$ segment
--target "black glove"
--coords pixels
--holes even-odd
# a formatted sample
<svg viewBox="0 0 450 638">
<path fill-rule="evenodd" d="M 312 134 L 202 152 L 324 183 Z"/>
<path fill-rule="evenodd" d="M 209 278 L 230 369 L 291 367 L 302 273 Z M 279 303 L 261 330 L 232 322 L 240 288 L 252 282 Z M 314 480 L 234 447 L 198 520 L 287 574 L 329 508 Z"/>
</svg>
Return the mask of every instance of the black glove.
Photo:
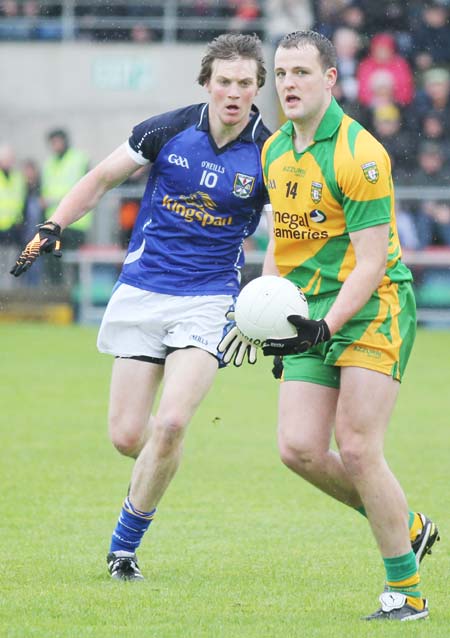
<svg viewBox="0 0 450 638">
<path fill-rule="evenodd" d="M 272 375 L 273 375 L 275 379 L 280 379 L 283 373 L 283 360 L 281 356 L 276 355 L 273 359 Z"/>
<path fill-rule="evenodd" d="M 61 250 L 61 227 L 55 222 L 49 221 L 42 224 L 38 225 L 38 231 L 31 241 L 27 245 L 18 257 L 16 263 L 10 271 L 11 274 L 17 277 L 30 268 L 39 255 L 43 253 L 53 253 L 54 256 L 60 258 L 62 255 Z"/>
<path fill-rule="evenodd" d="M 263 346 L 263 353 L 265 356 L 270 355 L 279 355 L 281 356 L 293 354 L 299 354 L 320 343 L 328 340 L 331 336 L 329 328 L 324 319 L 318 320 L 314 320 L 306 319 L 298 315 L 291 315 L 286 318 L 297 328 L 297 336 L 281 339 L 267 339 Z"/>
</svg>

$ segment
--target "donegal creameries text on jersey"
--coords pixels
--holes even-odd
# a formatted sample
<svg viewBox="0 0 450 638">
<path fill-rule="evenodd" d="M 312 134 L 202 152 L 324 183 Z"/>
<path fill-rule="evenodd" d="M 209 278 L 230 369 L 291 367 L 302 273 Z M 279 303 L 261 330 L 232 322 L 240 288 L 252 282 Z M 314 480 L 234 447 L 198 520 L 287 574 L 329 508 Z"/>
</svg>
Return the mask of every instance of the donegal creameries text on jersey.
<svg viewBox="0 0 450 638">
<path fill-rule="evenodd" d="M 275 244 L 275 260 L 280 273 L 300 286 L 307 295 L 327 294 L 338 290 L 355 265 L 355 256 L 349 233 L 384 223 L 390 223 L 390 243 L 385 275 L 380 285 L 412 279 L 410 271 L 401 261 L 401 252 L 395 219 L 394 196 L 389 156 L 381 144 L 357 122 L 345 115 L 334 97 L 315 134 L 314 143 L 301 153 L 296 152 L 293 145 L 293 123 L 288 121 L 264 143 L 262 155 L 264 176 L 272 207 Z"/>
</svg>

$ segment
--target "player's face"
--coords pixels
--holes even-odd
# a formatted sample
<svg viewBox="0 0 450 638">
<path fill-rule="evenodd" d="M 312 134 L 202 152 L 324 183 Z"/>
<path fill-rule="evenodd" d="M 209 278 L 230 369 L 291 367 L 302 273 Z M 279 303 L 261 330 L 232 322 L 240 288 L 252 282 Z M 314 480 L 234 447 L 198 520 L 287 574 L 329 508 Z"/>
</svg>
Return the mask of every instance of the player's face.
<svg viewBox="0 0 450 638">
<path fill-rule="evenodd" d="M 324 112 L 330 102 L 330 91 L 336 80 L 336 69 L 331 68 L 324 71 L 321 65 L 317 49 L 313 45 L 306 44 L 299 47 L 285 48 L 279 47 L 275 54 L 275 78 L 277 91 L 283 111 L 288 119 L 303 123 L 314 120 Z"/>
<path fill-rule="evenodd" d="M 257 79 L 257 62 L 252 59 L 239 58 L 232 60 L 213 60 L 211 77 L 206 86 L 210 96 L 210 113 L 214 118 L 218 118 L 222 125 L 228 126 L 245 125 L 248 121 L 253 101 L 258 92 Z"/>
</svg>

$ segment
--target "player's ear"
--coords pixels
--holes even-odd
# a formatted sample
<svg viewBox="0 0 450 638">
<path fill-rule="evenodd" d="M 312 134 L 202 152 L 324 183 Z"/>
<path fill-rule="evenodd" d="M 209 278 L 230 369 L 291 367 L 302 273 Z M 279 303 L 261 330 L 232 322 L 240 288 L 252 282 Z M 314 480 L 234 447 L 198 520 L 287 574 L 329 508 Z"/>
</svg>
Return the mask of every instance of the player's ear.
<svg viewBox="0 0 450 638">
<path fill-rule="evenodd" d="M 326 84 L 327 88 L 328 88 L 332 89 L 336 83 L 337 77 L 337 70 L 335 67 L 331 67 L 326 70 L 325 74 Z"/>
</svg>

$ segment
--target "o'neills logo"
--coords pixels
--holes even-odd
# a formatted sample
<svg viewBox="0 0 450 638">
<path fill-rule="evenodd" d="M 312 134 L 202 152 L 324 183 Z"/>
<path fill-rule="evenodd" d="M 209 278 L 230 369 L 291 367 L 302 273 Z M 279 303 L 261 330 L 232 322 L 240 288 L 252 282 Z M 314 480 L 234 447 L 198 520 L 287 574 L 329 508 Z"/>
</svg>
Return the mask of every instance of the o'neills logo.
<svg viewBox="0 0 450 638">
<path fill-rule="evenodd" d="M 181 216 L 185 221 L 190 222 L 198 221 L 203 227 L 212 225 L 215 226 L 224 226 L 232 224 L 232 216 L 222 216 L 212 214 L 211 209 L 215 209 L 217 206 L 213 199 L 206 193 L 199 191 L 186 196 L 182 195 L 179 199 L 172 198 L 166 195 L 163 197 L 162 203 L 165 208 Z"/>
<path fill-rule="evenodd" d="M 275 211 L 273 215 L 274 225 L 274 235 L 276 238 L 300 240 L 304 240 L 325 239 L 329 237 L 328 231 L 324 230 L 315 230 L 311 228 L 309 216 L 306 212 L 302 214 Z"/>
</svg>

